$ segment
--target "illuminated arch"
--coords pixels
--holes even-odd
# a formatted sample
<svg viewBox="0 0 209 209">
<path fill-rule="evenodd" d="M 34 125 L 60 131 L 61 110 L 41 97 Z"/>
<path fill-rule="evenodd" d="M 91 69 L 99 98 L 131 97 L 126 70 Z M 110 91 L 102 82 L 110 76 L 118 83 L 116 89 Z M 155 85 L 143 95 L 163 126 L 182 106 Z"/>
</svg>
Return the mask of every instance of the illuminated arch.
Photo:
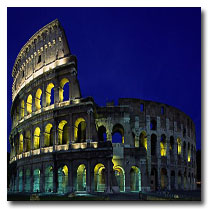
<svg viewBox="0 0 209 209">
<path fill-rule="evenodd" d="M 42 109 L 41 108 L 41 101 L 42 91 L 40 88 L 36 91 L 35 100 L 35 104 L 36 110 Z"/>
<path fill-rule="evenodd" d="M 32 113 L 32 95 L 30 94 L 27 98 L 27 113 L 30 114 Z"/>
<path fill-rule="evenodd" d="M 25 146 L 26 152 L 30 151 L 31 147 L 31 133 L 28 129 L 25 133 Z"/>
<path fill-rule="evenodd" d="M 69 80 L 67 78 L 63 78 L 60 83 L 59 92 L 59 101 L 61 102 L 65 100 L 65 101 L 69 100 L 69 94 L 65 99 L 64 96 L 64 91 L 65 85 L 68 89 L 69 87 Z M 67 93 L 69 93 L 68 90 Z"/>
<path fill-rule="evenodd" d="M 140 138 L 140 147 L 144 147 L 147 151 L 147 135 L 145 131 L 142 131 L 139 138 Z"/>
<path fill-rule="evenodd" d="M 141 191 L 141 173 L 139 168 L 135 166 L 132 166 L 130 172 L 130 188 L 133 193 L 134 191 L 137 192 Z"/>
<path fill-rule="evenodd" d="M 45 185 L 45 192 L 53 192 L 53 168 L 52 166 L 48 166 L 45 170 L 45 177 L 44 175 L 45 179 L 44 178 L 45 182 L 44 180 Z"/>
<path fill-rule="evenodd" d="M 188 162 L 191 162 L 191 147 L 189 141 L 188 144 Z"/>
<path fill-rule="evenodd" d="M 23 151 L 23 134 L 20 134 L 19 141 L 19 153 L 20 155 Z"/>
<path fill-rule="evenodd" d="M 94 181 L 95 191 L 100 192 L 104 192 L 106 187 L 105 172 L 105 166 L 102 164 L 100 163 L 96 165 L 94 169 Z"/>
<path fill-rule="evenodd" d="M 44 145 L 45 147 L 52 146 L 53 146 L 53 138 L 52 127 L 53 127 L 51 123 L 48 123 L 45 128 L 44 137 Z"/>
<path fill-rule="evenodd" d="M 81 142 L 85 142 L 86 140 L 86 123 L 84 119 L 85 118 L 78 118 L 75 123 L 74 130 L 74 136 L 75 142 L 79 143 Z"/>
<path fill-rule="evenodd" d="M 114 166 L 113 168 L 115 172 L 115 174 L 118 184 L 120 191 L 120 192 L 124 192 L 125 190 L 125 173 L 124 169 L 120 166 L 116 165 L 118 166 Z"/>
<path fill-rule="evenodd" d="M 181 155 L 181 146 L 182 142 L 180 138 L 177 138 L 177 151 L 178 155 Z"/>
<path fill-rule="evenodd" d="M 53 102 L 54 104 L 54 101 L 51 101 L 52 91 L 54 88 L 54 84 L 53 83 L 49 83 L 46 89 L 46 106 L 50 106 Z"/>
<path fill-rule="evenodd" d="M 40 148 L 40 128 L 38 127 L 37 126 L 34 132 L 34 149 L 36 149 Z"/>
<path fill-rule="evenodd" d="M 65 193 L 67 192 L 68 182 L 68 177 L 69 171 L 67 165 L 65 165 L 61 167 L 58 170 L 58 193 Z"/>
<path fill-rule="evenodd" d="M 167 148 L 166 137 L 165 134 L 161 135 L 160 146 L 160 148 L 161 156 L 166 156 L 166 150 Z"/>
<path fill-rule="evenodd" d="M 59 123 L 58 130 L 58 143 L 59 145 L 66 144 L 68 143 L 69 135 L 68 127 L 67 126 L 67 121 L 63 120 Z"/>
<path fill-rule="evenodd" d="M 124 129 L 122 125 L 120 124 L 116 124 L 113 126 L 112 133 L 112 143 L 124 143 Z"/>
<path fill-rule="evenodd" d="M 24 100 L 22 100 L 21 103 L 21 118 L 24 118 L 24 113 L 25 107 Z"/>
<path fill-rule="evenodd" d="M 98 135 L 99 141 L 103 142 L 107 140 L 107 134 L 105 126 L 104 127 L 103 125 L 99 127 L 98 130 Z"/>
<path fill-rule="evenodd" d="M 79 166 L 77 170 L 77 174 L 76 185 L 76 190 L 79 191 L 86 191 L 86 168 L 84 164 L 83 164 L 79 165 Z"/>
<path fill-rule="evenodd" d="M 40 170 L 39 169 L 35 169 L 33 172 L 33 192 L 40 192 Z"/>
</svg>

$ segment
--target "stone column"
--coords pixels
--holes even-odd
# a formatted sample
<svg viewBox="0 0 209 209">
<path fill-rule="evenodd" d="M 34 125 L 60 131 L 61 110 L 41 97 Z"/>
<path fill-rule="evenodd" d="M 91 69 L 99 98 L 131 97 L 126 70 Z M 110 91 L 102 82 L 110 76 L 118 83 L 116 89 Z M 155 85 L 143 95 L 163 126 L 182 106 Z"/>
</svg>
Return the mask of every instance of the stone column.
<svg viewBox="0 0 209 209">
<path fill-rule="evenodd" d="M 57 193 L 58 185 L 58 172 L 56 160 L 57 159 L 54 159 L 54 163 L 53 176 L 53 193 Z M 53 157 L 55 158 L 55 156 Z"/>
<path fill-rule="evenodd" d="M 45 183 L 44 173 L 44 169 L 43 162 L 40 169 L 40 192 L 43 193 L 45 189 L 44 187 Z"/>
<path fill-rule="evenodd" d="M 54 119 L 54 123 L 53 134 L 54 134 L 53 141 L 53 151 L 56 151 L 56 146 L 58 143 L 58 123 L 57 119 Z"/>
<path fill-rule="evenodd" d="M 111 163 L 110 159 L 108 159 L 107 164 L 107 173 L 106 177 L 107 175 L 106 182 L 107 187 L 106 190 L 107 188 L 106 193 L 111 193 L 111 178 L 112 180 L 111 176 L 112 166 L 112 161 Z"/>
<path fill-rule="evenodd" d="M 33 169 L 31 165 L 30 170 L 30 191 L 33 192 L 33 178 L 34 180 L 33 175 Z"/>
<path fill-rule="evenodd" d="M 35 92 L 33 92 L 31 93 L 32 97 L 32 114 L 36 111 L 35 100 Z"/>
<path fill-rule="evenodd" d="M 42 102 L 41 107 L 44 108 L 46 107 L 46 88 L 45 83 L 43 83 L 42 88 Z"/>
<path fill-rule="evenodd" d="M 130 187 L 130 168 L 128 165 L 125 169 L 125 192 L 130 192 L 131 188 Z"/>
<path fill-rule="evenodd" d="M 87 139 L 93 140 L 92 139 L 92 132 L 91 128 L 92 114 L 93 110 L 91 107 L 87 112 L 88 116 L 87 127 Z"/>
<path fill-rule="evenodd" d="M 30 136 L 31 140 L 31 153 L 30 153 L 32 156 L 32 150 L 34 150 L 34 136 L 33 138 L 34 134 L 33 128 L 32 126 L 30 132 L 31 138 Z"/>
<path fill-rule="evenodd" d="M 73 184 L 73 163 L 71 160 L 70 163 L 71 167 L 69 169 L 70 173 L 69 171 L 68 185 L 69 183 L 69 192 L 73 192 L 74 191 Z"/>
<path fill-rule="evenodd" d="M 69 113 L 69 126 L 70 124 L 69 131 L 69 144 L 71 144 L 74 140 L 74 127 L 72 113 Z"/>
<path fill-rule="evenodd" d="M 56 80 L 54 88 L 54 106 L 57 107 L 59 103 L 59 84 L 57 80 Z"/>
<path fill-rule="evenodd" d="M 88 160 L 87 164 L 87 168 L 86 172 L 87 170 L 86 181 L 86 190 L 89 194 L 91 191 L 91 164 L 90 160 Z"/>
</svg>

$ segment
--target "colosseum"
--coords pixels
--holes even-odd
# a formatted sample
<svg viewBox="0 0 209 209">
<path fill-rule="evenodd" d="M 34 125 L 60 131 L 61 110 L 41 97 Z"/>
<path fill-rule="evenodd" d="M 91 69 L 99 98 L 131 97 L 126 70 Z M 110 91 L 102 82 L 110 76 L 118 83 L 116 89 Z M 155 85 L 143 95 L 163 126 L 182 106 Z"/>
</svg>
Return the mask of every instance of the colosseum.
<svg viewBox="0 0 209 209">
<path fill-rule="evenodd" d="M 91 193 L 102 192 L 107 193 L 182 190 L 194 190 L 196 175 L 196 146 L 195 127 L 193 122 L 189 116 L 174 107 L 161 103 L 132 98 L 120 98 L 117 105 L 110 101 L 104 106 L 98 106 L 92 97 L 82 98 L 77 75 L 77 59 L 70 51 L 65 33 L 59 21 L 56 19 L 36 32 L 22 48 L 17 57 L 12 72 L 13 79 L 11 116 L 12 120 L 12 128 L 9 139 L 11 148 L 10 163 L 12 174 L 10 181 L 10 192 L 16 192 L 65 194 L 74 192 L 81 193 Z"/>
</svg>

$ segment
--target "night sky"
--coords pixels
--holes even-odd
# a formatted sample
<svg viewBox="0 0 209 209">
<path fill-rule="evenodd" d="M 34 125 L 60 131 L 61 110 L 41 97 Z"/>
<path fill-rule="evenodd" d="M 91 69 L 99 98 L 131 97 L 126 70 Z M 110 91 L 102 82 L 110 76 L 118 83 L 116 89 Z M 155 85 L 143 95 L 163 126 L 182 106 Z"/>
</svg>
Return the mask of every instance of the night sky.
<svg viewBox="0 0 209 209">
<path fill-rule="evenodd" d="M 8 136 L 11 129 L 10 109 L 12 102 L 12 92 L 11 88 L 13 79 L 11 75 L 14 62 L 20 50 L 33 34 L 45 25 L 57 18 L 58 18 L 65 30 L 70 47 L 71 53 L 77 56 L 78 62 L 78 78 L 80 83 L 81 91 L 83 97 L 90 96 L 94 97 L 96 103 L 100 105 L 105 105 L 107 101 L 114 100 L 116 105 L 118 98 L 137 98 L 159 102 L 174 106 L 189 115 L 194 122 L 196 127 L 197 149 L 201 148 L 201 8 L 8 8 L 8 36 L 8 52 L 7 69 L 8 75 L 7 79 L 8 97 Z"/>
</svg>

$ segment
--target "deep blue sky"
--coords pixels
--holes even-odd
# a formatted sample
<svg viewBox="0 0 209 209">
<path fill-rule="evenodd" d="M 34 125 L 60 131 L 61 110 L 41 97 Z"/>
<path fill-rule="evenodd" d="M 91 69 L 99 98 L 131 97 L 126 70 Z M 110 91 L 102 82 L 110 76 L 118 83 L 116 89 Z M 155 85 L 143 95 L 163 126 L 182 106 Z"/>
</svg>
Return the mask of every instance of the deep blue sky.
<svg viewBox="0 0 209 209">
<path fill-rule="evenodd" d="M 58 18 L 65 30 L 72 54 L 76 55 L 78 59 L 78 77 L 80 84 L 83 97 L 89 96 L 93 96 L 97 104 L 101 105 L 105 105 L 106 101 L 115 100 L 122 97 L 137 98 L 165 103 L 178 108 L 190 116 L 193 120 L 196 126 L 197 148 L 200 149 L 201 145 L 201 8 L 8 8 L 8 87 L 8 136 L 11 129 L 10 109 L 12 101 L 11 96 L 12 77 L 11 74 L 13 65 L 17 55 L 24 44 L 28 41 L 30 37 L 42 27 L 57 18 Z"/>
</svg>

